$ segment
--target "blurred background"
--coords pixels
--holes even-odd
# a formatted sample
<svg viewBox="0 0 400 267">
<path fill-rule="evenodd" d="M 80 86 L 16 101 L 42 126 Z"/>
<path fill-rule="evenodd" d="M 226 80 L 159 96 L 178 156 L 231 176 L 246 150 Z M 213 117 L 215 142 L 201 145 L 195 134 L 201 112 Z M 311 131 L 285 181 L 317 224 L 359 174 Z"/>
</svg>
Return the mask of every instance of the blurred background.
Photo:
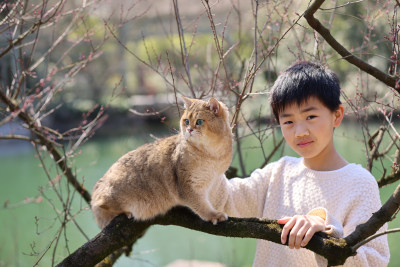
<svg viewBox="0 0 400 267">
<path fill-rule="evenodd" d="M 279 73 L 298 60 L 320 61 L 338 74 L 342 88 L 342 101 L 346 107 L 346 119 L 335 132 L 335 142 L 340 154 L 348 161 L 364 165 L 378 180 L 398 171 L 398 92 L 348 62 L 329 46 L 324 39 L 309 26 L 303 15 L 310 3 L 306 1 L 173 0 L 131 1 L 29 1 L 9 0 L 0 2 L 0 159 L 0 266 L 53 266 L 99 232 L 87 203 L 64 177 L 65 170 L 61 165 L 67 166 L 82 187 L 90 192 L 94 184 L 121 155 L 155 139 L 176 134 L 179 130 L 179 118 L 182 108 L 180 96 L 205 99 L 214 96 L 229 106 L 235 137 L 235 154 L 232 164 L 238 176 L 247 176 L 254 170 L 285 155 L 296 155 L 285 144 L 268 105 L 268 91 Z M 399 7 L 396 1 L 333 1 L 326 1 L 316 16 L 342 45 L 362 60 L 391 76 L 398 75 L 398 32 L 397 11 Z M 134 246 L 131 256 L 119 259 L 115 266 L 164 266 L 178 259 L 212 261 L 231 266 L 251 266 L 255 250 L 255 240 L 218 237 L 173 226 L 153 226 Z M 400 266 L 400 257 L 397 252 L 400 248 L 399 234 L 395 233 L 388 236 L 392 256 L 389 266 Z M 380 183 L 382 201 L 386 202 L 398 184 L 397 180 Z M 400 220 L 392 220 L 388 228 L 399 228 Z"/>
</svg>

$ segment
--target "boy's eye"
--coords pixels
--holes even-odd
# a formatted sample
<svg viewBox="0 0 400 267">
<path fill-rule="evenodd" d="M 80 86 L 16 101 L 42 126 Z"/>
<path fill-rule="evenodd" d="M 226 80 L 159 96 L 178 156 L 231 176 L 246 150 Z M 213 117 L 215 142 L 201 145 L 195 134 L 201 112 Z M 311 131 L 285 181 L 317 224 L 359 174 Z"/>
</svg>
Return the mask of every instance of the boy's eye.
<svg viewBox="0 0 400 267">
<path fill-rule="evenodd" d="M 204 121 L 205 120 L 199 119 L 196 121 L 196 125 L 200 126 L 203 125 Z"/>
<path fill-rule="evenodd" d="M 185 119 L 184 121 L 185 125 L 189 125 L 189 123 L 190 123 L 188 119 Z"/>
<path fill-rule="evenodd" d="M 307 117 L 307 120 L 313 119 L 317 117 L 315 115 L 311 115 Z"/>
<path fill-rule="evenodd" d="M 282 123 L 285 125 L 289 125 L 293 123 L 292 121 L 286 121 Z"/>
</svg>

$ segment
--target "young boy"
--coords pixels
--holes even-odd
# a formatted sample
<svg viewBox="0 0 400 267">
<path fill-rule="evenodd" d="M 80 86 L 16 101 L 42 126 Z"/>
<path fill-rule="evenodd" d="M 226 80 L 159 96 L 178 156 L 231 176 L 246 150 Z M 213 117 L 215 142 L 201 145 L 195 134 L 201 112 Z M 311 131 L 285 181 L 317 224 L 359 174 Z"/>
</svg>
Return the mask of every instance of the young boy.
<svg viewBox="0 0 400 267">
<path fill-rule="evenodd" d="M 334 146 L 333 139 L 334 128 L 338 127 L 343 119 L 344 109 L 340 101 L 340 88 L 337 76 L 331 71 L 318 64 L 309 62 L 301 62 L 292 66 L 280 75 L 271 90 L 270 101 L 275 116 L 280 125 L 284 138 L 291 148 L 302 157 L 285 157 L 253 172 L 249 178 L 241 179 L 221 180 L 220 184 L 215 186 L 209 196 L 216 209 L 223 210 L 230 216 L 240 217 L 281 218 L 278 223 L 285 224 L 281 237 L 282 244 L 288 242 L 288 247 L 258 239 L 257 244 L 254 266 L 274 267 L 279 266 L 327 266 L 327 260 L 309 250 L 301 248 L 307 244 L 315 232 L 322 231 L 336 237 L 344 237 L 351 233 L 357 225 L 364 222 L 381 207 L 378 187 L 375 179 L 370 173 L 359 165 L 349 163 L 339 155 Z M 389 259 L 389 250 L 386 236 L 381 236 L 359 248 L 356 256 L 347 259 L 345 266 L 374 266 L 387 266 Z"/>
</svg>

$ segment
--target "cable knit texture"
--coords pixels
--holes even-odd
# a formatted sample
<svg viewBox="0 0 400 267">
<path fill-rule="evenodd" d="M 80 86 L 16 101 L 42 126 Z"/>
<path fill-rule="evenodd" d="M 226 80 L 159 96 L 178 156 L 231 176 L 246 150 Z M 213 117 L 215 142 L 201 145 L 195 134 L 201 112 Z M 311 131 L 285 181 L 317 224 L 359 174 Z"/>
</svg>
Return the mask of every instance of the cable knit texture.
<svg viewBox="0 0 400 267">
<path fill-rule="evenodd" d="M 224 179 L 218 180 L 210 193 L 210 200 L 216 209 L 225 211 L 231 217 L 255 217 L 273 219 L 278 219 L 288 216 L 325 213 L 325 220 L 327 227 L 327 233 L 337 237 L 346 236 L 352 232 L 358 224 L 365 222 L 376 211 L 381 207 L 378 187 L 375 179 L 367 170 L 356 164 L 349 164 L 342 168 L 334 171 L 314 171 L 304 166 L 302 158 L 284 157 L 279 161 L 269 164 L 265 168 L 255 170 L 247 179 L 235 178 L 230 180 Z M 304 248 L 294 249 L 267 241 L 258 239 L 255 258 L 253 266 L 264 266 L 268 267 L 291 266 L 307 267 L 316 266 L 327 266 L 326 259 Z M 389 251 L 386 234 L 375 239 L 358 249 L 356 256 L 348 258 L 344 266 L 376 267 L 387 266 L 389 259 Z M 380 229 L 380 231 L 386 230 L 387 224 Z"/>
</svg>

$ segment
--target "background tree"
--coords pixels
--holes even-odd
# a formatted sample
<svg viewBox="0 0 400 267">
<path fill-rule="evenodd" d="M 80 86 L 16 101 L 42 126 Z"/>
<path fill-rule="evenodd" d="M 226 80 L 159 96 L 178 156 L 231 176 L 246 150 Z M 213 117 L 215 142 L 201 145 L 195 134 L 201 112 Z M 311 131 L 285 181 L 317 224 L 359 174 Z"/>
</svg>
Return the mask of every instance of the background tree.
<svg viewBox="0 0 400 267">
<path fill-rule="evenodd" d="M 257 219 L 231 219 L 216 226 L 205 223 L 185 209 L 176 208 L 165 216 L 146 223 L 130 221 L 122 216 L 91 240 L 79 223 L 79 217 L 86 213 L 90 202 L 90 194 L 86 187 L 87 181 L 78 175 L 75 167 L 80 153 L 80 146 L 98 130 L 107 129 L 116 117 L 129 118 L 132 113 L 138 118 L 152 118 L 174 131 L 174 119 L 179 117 L 181 108 L 177 102 L 178 94 L 199 98 L 215 96 L 228 104 L 231 110 L 236 152 L 232 166 L 238 169 L 236 175 L 245 176 L 254 168 L 262 166 L 286 152 L 281 135 L 276 130 L 265 96 L 280 71 L 296 60 L 316 60 L 328 64 L 341 77 L 344 98 L 349 110 L 347 116 L 359 122 L 362 130 L 359 137 L 365 144 L 367 167 L 379 181 L 380 186 L 394 184 L 390 188 L 394 193 L 382 210 L 373 215 L 370 220 L 345 239 L 336 240 L 325 236 L 316 236 L 307 248 L 326 257 L 332 265 L 342 263 L 384 223 L 395 219 L 400 203 L 399 187 L 395 185 L 399 179 L 399 135 L 395 126 L 398 118 L 399 57 L 397 12 L 400 6 L 397 1 L 248 1 L 176 1 L 138 2 L 122 1 L 110 3 L 103 1 L 4 1 L 0 5 L 0 30 L 2 37 L 0 43 L 0 125 L 17 125 L 0 138 L 29 141 L 33 146 L 49 183 L 37 195 L 26 202 L 46 202 L 53 207 L 56 219 L 52 227 L 54 231 L 45 249 L 40 251 L 32 244 L 32 254 L 36 256 L 38 265 L 46 254 L 51 254 L 51 265 L 91 266 L 113 252 L 104 263 L 111 264 L 139 238 L 147 228 L 154 224 L 174 224 L 218 235 L 259 238 L 279 242 L 280 226 L 274 221 L 261 221 Z M 67 228 L 72 223 L 89 242 L 73 253 Z M 254 151 L 260 155 L 260 162 L 246 162 L 246 155 Z M 65 260 L 56 256 L 61 248 L 66 248 Z M 368 123 L 373 119 L 382 124 L 376 129 Z M 266 150 L 265 142 L 273 143 L 273 150 Z M 4 208 L 12 206 L 5 200 Z M 243 143 L 251 143 L 250 148 Z"/>
</svg>

